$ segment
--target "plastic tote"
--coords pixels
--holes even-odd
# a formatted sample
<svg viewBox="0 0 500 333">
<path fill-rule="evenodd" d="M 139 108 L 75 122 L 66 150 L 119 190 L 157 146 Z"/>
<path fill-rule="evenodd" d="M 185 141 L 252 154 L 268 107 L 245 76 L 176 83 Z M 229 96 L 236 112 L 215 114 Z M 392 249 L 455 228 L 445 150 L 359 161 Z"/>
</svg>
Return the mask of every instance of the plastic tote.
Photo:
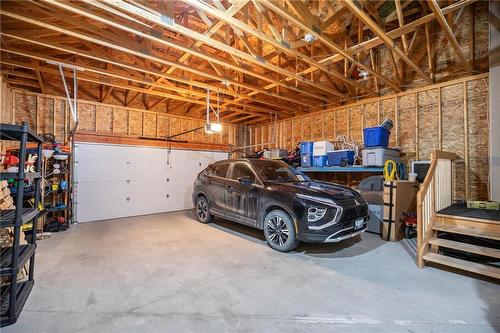
<svg viewBox="0 0 500 333">
<path fill-rule="evenodd" d="M 373 127 L 371 128 L 363 128 L 364 137 L 364 141 L 365 147 L 388 147 L 390 132 L 382 127 Z"/>
<path fill-rule="evenodd" d="M 310 154 L 303 154 L 305 155 L 301 155 L 301 167 L 311 167 L 313 163 L 312 155 Z"/>
<path fill-rule="evenodd" d="M 301 154 L 303 155 L 306 154 L 313 154 L 313 142 L 301 142 L 300 145 Z"/>
<path fill-rule="evenodd" d="M 343 150 L 338 150 L 331 152 L 327 152 L 328 164 L 330 166 L 339 166 L 343 165 L 342 161 L 346 161 L 344 163 L 348 165 L 353 165 L 354 161 L 354 150 L 345 149 Z"/>
<path fill-rule="evenodd" d="M 327 164 L 327 155 L 322 155 L 320 156 L 313 156 L 313 166 L 316 167 L 325 167 Z"/>
</svg>

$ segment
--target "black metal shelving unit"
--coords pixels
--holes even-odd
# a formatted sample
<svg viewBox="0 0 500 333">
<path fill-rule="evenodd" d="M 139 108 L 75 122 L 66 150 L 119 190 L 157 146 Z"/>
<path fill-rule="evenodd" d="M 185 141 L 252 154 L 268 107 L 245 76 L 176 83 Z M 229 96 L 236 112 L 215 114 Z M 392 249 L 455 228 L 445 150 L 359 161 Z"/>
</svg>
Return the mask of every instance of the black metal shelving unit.
<svg viewBox="0 0 500 333">
<path fill-rule="evenodd" d="M 34 285 L 34 264 L 36 245 L 36 224 L 39 214 L 38 207 L 40 200 L 40 194 L 42 162 L 42 145 L 43 139 L 39 136 L 24 122 L 22 125 L 0 124 L 0 140 L 20 141 L 18 172 L 0 172 L 0 179 L 7 179 L 14 178 L 17 182 L 17 190 L 15 198 L 15 209 L 4 210 L 0 211 L 0 227 L 13 227 L 14 231 L 13 243 L 11 247 L 3 247 L 0 254 L 0 277 L 9 277 L 9 283 L 2 287 L 0 291 L 1 306 L 0 327 L 10 325 L 16 322 Z M 26 148 L 28 142 L 37 143 L 37 153 L 36 172 L 25 172 Z M 35 196 L 35 208 L 23 208 L 24 197 L 32 194 L 23 192 L 26 178 L 34 180 L 35 184 L 34 198 Z M 32 234 L 28 243 L 20 246 L 21 225 L 32 221 Z M 29 272 L 26 281 L 17 281 L 18 274 L 29 260 Z"/>
</svg>

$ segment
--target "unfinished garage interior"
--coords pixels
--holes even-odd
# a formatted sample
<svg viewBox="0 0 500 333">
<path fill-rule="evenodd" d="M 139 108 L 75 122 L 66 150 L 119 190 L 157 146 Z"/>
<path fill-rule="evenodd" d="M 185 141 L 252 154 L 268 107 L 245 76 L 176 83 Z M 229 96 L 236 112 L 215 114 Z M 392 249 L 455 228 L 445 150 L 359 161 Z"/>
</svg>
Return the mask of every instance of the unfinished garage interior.
<svg viewBox="0 0 500 333">
<path fill-rule="evenodd" d="M 1 331 L 6 333 L 49 332 L 451 332 L 500 332 L 500 1 L 451 0 L 61 0 L 9 1 L 0 2 L 0 149 Z"/>
</svg>

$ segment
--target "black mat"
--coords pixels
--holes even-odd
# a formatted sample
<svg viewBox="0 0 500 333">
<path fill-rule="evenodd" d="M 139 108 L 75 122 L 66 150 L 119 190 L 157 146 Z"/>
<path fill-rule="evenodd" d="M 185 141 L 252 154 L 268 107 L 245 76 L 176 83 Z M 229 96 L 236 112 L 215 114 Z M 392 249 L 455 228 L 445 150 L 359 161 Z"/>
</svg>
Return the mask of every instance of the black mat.
<svg viewBox="0 0 500 333">
<path fill-rule="evenodd" d="M 500 211 L 482 209 L 468 208 L 464 205 L 460 204 L 452 204 L 452 205 L 437 212 L 438 214 L 453 215 L 472 218 L 493 220 L 500 221 Z"/>
</svg>

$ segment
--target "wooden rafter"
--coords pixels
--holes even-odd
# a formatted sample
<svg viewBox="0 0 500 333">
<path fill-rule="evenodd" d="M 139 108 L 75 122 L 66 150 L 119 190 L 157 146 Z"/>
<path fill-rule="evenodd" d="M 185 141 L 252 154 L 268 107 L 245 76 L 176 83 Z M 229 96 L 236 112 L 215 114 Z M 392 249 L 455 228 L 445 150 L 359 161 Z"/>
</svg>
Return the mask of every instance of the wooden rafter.
<svg viewBox="0 0 500 333">
<path fill-rule="evenodd" d="M 310 33 L 323 43 L 349 60 L 350 62 L 355 64 L 364 70 L 380 79 L 393 88 L 399 91 L 401 89 L 396 85 L 390 79 L 386 78 L 379 73 L 372 70 L 368 67 L 358 61 L 346 52 L 343 48 L 333 41 L 322 32 L 320 32 L 313 26 L 307 24 L 281 6 L 269 0 L 264 0 L 263 4 L 281 16 L 308 33 Z M 360 84 L 356 84 L 355 87 L 366 90 L 364 86 Z M 345 79 L 343 75 L 340 76 Z M 348 82 L 354 82 L 349 80 L 348 80 Z M 295 3 L 294 1 L 289 3 Z"/>
<path fill-rule="evenodd" d="M 435 0 L 429 0 L 427 3 L 433 12 L 436 16 L 438 23 L 440 24 L 444 31 L 457 55 L 466 68 L 467 72 L 472 73 L 472 68 L 460 47 L 445 17 L 444 16 L 443 12 Z"/>
<path fill-rule="evenodd" d="M 405 52 L 396 46 L 392 38 L 378 25 L 363 11 L 359 8 L 352 2 L 348 0 L 342 0 L 343 4 L 355 15 L 369 27 L 378 37 L 382 39 L 388 48 L 395 53 L 416 72 L 429 83 L 432 83 L 432 80 L 420 69 L 418 65 L 413 62 L 405 53 Z"/>
<path fill-rule="evenodd" d="M 51 29 L 56 29 L 62 32 L 100 45 L 109 47 L 116 50 L 152 60 L 159 63 L 170 66 L 174 65 L 195 74 L 217 80 L 222 80 L 219 76 L 198 70 L 192 67 L 176 63 L 160 58 L 151 55 L 145 52 L 133 49 L 129 49 L 100 39 L 64 29 L 28 18 L 9 12 L 3 10 L 1 14 L 8 15 L 12 15 L 19 19 Z M 248 89 L 255 90 L 259 93 L 286 100 L 287 101 L 310 106 L 309 104 L 299 102 L 294 99 L 272 93 L 252 85 L 224 78 L 228 82 L 234 85 L 241 86 Z M 165 76 L 172 80 L 181 81 L 188 84 L 195 84 L 197 83 L 187 80 L 183 80 L 177 77 L 171 76 L 167 76 L 157 71 L 155 74 Z M 74 49 L 74 53 L 79 55 L 86 56 L 93 58 L 97 58 L 90 52 L 86 52 L 79 49 Z M 15 38 L 21 38 L 28 41 L 34 42 L 34 39 L 11 34 L 1 33 L 4 35 L 11 36 Z M 113 58 L 109 58 L 103 61 L 111 62 L 126 67 L 131 68 L 132 66 L 116 62 Z M 55 43 L 46 43 L 39 39 L 36 43 L 51 47 Z M 58 46 L 58 48 L 63 48 L 67 50 L 72 48 L 65 46 Z M 208 84 L 199 83 L 199 87 L 206 87 Z M 218 89 L 218 87 L 214 87 L 214 89 Z M 99 58 L 98 59 L 103 60 L 103 58 Z"/>
</svg>

